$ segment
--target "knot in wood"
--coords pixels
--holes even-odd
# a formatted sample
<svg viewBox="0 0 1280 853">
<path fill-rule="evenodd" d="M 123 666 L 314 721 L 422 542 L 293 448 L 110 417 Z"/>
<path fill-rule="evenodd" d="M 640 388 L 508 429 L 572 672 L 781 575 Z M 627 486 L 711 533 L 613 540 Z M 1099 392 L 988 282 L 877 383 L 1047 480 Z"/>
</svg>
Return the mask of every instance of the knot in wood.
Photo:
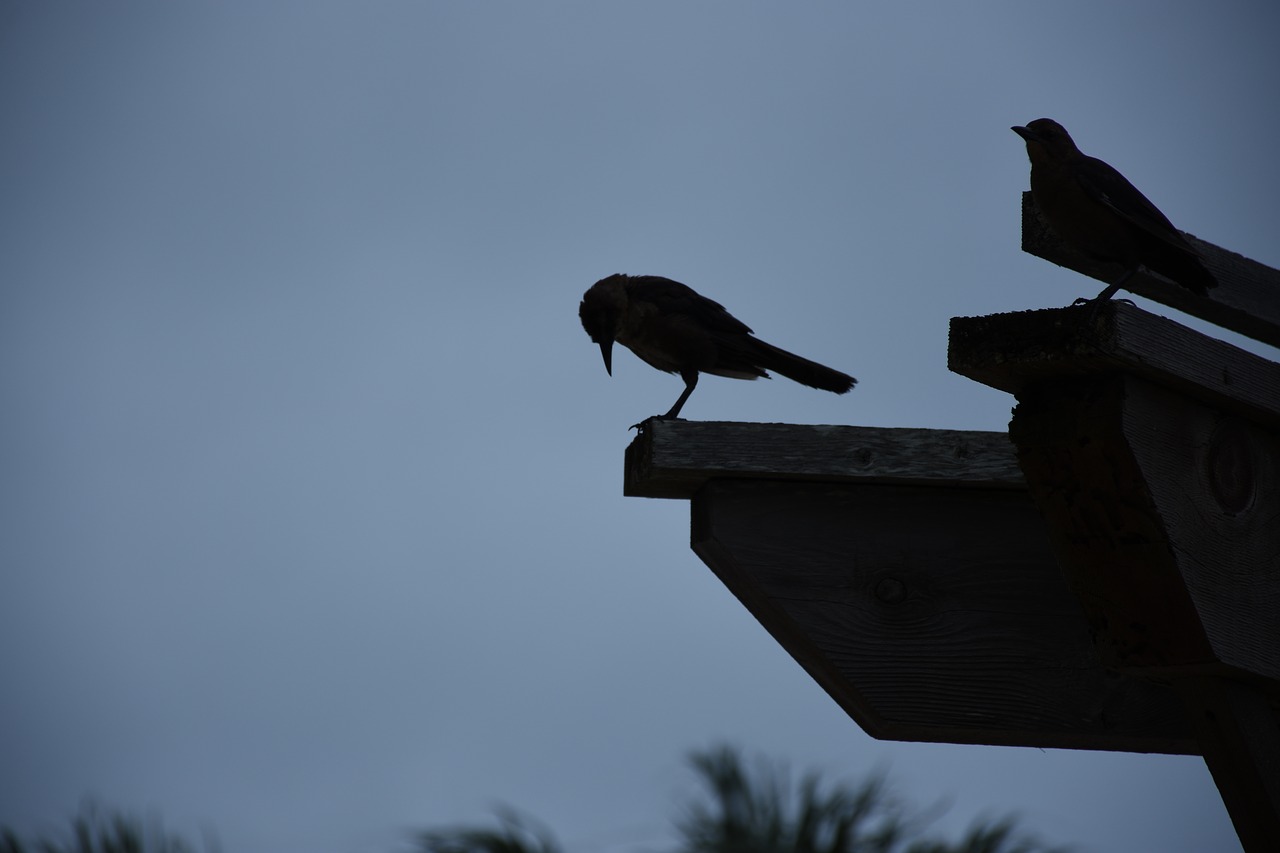
<svg viewBox="0 0 1280 853">
<path fill-rule="evenodd" d="M 1254 499 L 1256 462 L 1253 447 L 1248 432 L 1239 421 L 1228 419 L 1220 423 L 1214 432 L 1205 458 L 1206 476 L 1215 499 L 1224 513 L 1230 516 L 1238 515 L 1250 507 Z"/>
<path fill-rule="evenodd" d="M 876 598 L 885 604 L 898 604 L 904 601 L 907 596 L 906 584 L 895 578 L 883 578 L 876 584 L 875 591 Z"/>
</svg>

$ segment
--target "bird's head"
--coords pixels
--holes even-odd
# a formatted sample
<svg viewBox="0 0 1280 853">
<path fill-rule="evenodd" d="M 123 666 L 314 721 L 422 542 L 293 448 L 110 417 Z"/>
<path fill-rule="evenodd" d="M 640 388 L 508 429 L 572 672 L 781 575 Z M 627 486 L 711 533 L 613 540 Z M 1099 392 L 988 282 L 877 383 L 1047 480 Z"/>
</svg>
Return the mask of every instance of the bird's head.
<svg viewBox="0 0 1280 853">
<path fill-rule="evenodd" d="M 1033 163 L 1048 161 L 1064 161 L 1079 155 L 1079 151 L 1071 137 L 1061 125 L 1052 119 L 1042 118 L 1033 121 L 1024 126 L 1015 126 L 1010 128 L 1025 140 L 1030 158 Z"/>
<path fill-rule="evenodd" d="M 607 371 L 611 376 L 611 356 L 613 344 L 620 330 L 627 309 L 628 299 L 625 284 L 628 276 L 615 274 L 599 281 L 586 291 L 579 307 L 579 314 L 583 327 L 593 342 L 599 345 Z"/>
</svg>

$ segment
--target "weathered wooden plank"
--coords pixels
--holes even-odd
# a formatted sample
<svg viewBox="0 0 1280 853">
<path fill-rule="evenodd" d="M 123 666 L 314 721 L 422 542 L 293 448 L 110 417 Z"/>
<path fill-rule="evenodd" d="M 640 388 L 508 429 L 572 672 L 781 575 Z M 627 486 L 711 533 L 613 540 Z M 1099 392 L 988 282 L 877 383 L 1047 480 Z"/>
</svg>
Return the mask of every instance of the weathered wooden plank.
<svg viewBox="0 0 1280 853">
<path fill-rule="evenodd" d="M 924 482 L 981 488 L 1026 488 L 1006 434 L 998 432 L 844 426 L 654 420 L 648 422 L 626 450 L 624 493 L 629 496 L 688 499 L 708 480 L 722 478 L 785 479 L 832 482 L 897 483 Z"/>
<path fill-rule="evenodd" d="M 1205 296 L 1198 296 L 1156 274 L 1138 272 L 1125 283 L 1126 290 L 1274 346 L 1280 346 L 1280 271 L 1184 233 L 1200 254 L 1203 262 L 1220 284 Z M 1061 241 L 1040 212 L 1031 193 L 1027 190 L 1022 197 L 1022 247 L 1024 251 L 1109 284 L 1125 271 L 1122 266 L 1097 262 L 1083 255 Z M 1081 296 L 1093 297 L 1092 292 Z"/>
<path fill-rule="evenodd" d="M 1124 371 L 1260 423 L 1280 426 L 1280 365 L 1126 303 L 1112 301 L 1093 314 L 1091 305 L 952 319 L 950 328 L 949 369 L 988 385 L 1016 394 L 1026 387 L 1047 377 L 1097 375 Z"/>
<path fill-rule="evenodd" d="M 1105 670 L 1093 652 L 1083 612 L 1056 566 L 1035 507 L 1020 490 L 714 480 L 693 496 L 692 548 L 763 625 L 863 728 L 875 737 L 904 740 L 1181 753 L 1197 751 L 1182 710 L 1167 687 Z"/>
</svg>

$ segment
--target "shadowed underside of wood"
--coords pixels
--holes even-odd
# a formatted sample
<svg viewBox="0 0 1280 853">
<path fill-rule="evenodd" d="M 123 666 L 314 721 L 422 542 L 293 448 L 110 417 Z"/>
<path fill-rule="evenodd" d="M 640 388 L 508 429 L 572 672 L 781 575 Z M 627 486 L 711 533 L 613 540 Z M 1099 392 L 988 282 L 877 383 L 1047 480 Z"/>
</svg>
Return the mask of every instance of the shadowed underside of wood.
<svg viewBox="0 0 1280 853">
<path fill-rule="evenodd" d="M 1083 614 L 1055 563 L 1034 507 L 1025 492 L 904 486 L 780 483 L 742 480 L 709 482 L 693 499 L 692 547 L 756 618 L 870 735 L 888 739 L 1178 753 L 1196 751 L 1185 718 L 1165 687 L 1105 671 L 1094 656 Z"/>
</svg>

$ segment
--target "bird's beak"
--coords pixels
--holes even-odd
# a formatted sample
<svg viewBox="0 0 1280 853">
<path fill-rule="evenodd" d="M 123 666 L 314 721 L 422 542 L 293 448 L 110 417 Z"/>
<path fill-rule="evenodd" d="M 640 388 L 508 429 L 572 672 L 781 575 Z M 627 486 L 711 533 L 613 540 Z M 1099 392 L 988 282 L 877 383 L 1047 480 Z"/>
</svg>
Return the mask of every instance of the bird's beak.
<svg viewBox="0 0 1280 853">
<path fill-rule="evenodd" d="M 606 369 L 607 373 L 611 376 L 611 356 L 613 343 L 613 339 L 607 339 L 599 342 L 600 348 Z"/>
<path fill-rule="evenodd" d="M 1010 128 L 1012 130 L 1025 140 L 1029 142 L 1034 141 L 1039 141 L 1039 136 L 1034 132 L 1024 126 L 1014 126 Z"/>
</svg>

